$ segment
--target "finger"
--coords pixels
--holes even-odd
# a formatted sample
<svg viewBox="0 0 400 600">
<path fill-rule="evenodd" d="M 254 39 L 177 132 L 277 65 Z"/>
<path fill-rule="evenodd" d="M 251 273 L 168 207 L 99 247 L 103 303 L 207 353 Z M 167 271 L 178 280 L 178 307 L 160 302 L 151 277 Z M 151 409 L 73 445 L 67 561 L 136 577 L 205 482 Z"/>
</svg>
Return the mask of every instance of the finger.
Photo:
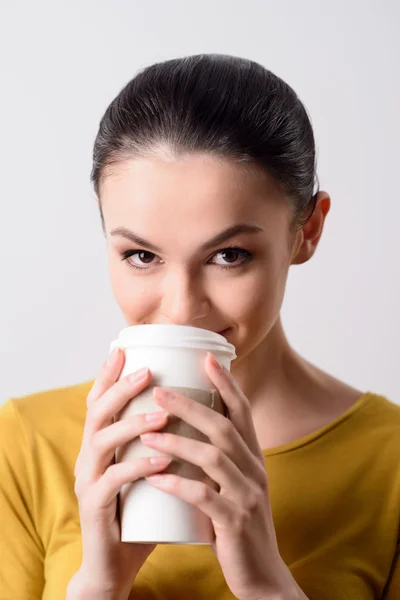
<svg viewBox="0 0 400 600">
<path fill-rule="evenodd" d="M 123 485 L 127 483 L 133 482 L 140 478 L 145 477 L 158 471 L 168 466 L 171 461 L 170 457 L 142 457 L 134 460 L 135 462 L 118 463 L 110 466 L 104 474 L 92 488 L 90 495 L 86 494 L 84 503 L 82 503 L 81 510 L 89 512 L 89 518 L 93 516 L 99 508 L 105 508 L 113 501 Z M 78 479 L 75 485 L 75 492 L 78 498 L 82 495 L 86 488 Z M 156 463 L 153 459 L 161 459 Z"/>
<path fill-rule="evenodd" d="M 229 411 L 229 418 L 252 453 L 257 457 L 263 459 L 262 451 L 259 445 L 251 413 L 251 408 L 249 400 L 242 391 L 238 384 L 228 370 L 222 364 L 219 369 L 212 360 L 217 360 L 211 353 L 207 353 L 207 358 L 205 362 L 207 373 L 219 391 L 221 396 Z"/>
<path fill-rule="evenodd" d="M 132 381 L 130 376 L 125 377 L 114 384 L 97 400 L 90 405 L 88 409 L 85 421 L 81 449 L 75 467 L 75 473 L 79 470 L 82 460 L 86 461 L 86 456 L 90 445 L 90 441 L 95 433 L 113 422 L 113 418 L 133 397 L 139 393 L 148 385 L 150 373 L 147 369 L 142 374 L 141 378 L 140 370 L 133 374 L 137 377 Z"/>
<path fill-rule="evenodd" d="M 146 419 L 147 413 L 138 414 L 130 417 L 119 420 L 109 426 L 96 432 L 93 437 L 90 446 L 90 451 L 85 452 L 81 451 L 76 462 L 74 473 L 76 477 L 82 466 L 83 460 L 82 456 L 86 455 L 86 461 L 87 473 L 91 473 L 86 477 L 96 479 L 103 474 L 107 466 L 109 466 L 115 455 L 115 451 L 117 447 L 121 446 L 134 439 L 141 433 L 148 431 L 156 431 L 165 426 L 168 419 L 168 413 L 164 411 L 156 411 L 158 419 L 149 421 Z"/>
<path fill-rule="evenodd" d="M 88 410 L 86 422 L 86 428 L 91 436 L 97 431 L 111 424 L 115 416 L 126 404 L 143 390 L 148 385 L 150 372 L 146 367 L 137 371 L 121 379 L 112 385 L 97 401 L 92 404 Z"/>
<path fill-rule="evenodd" d="M 222 496 L 205 483 L 171 474 L 148 476 L 145 478 L 150 484 L 191 504 L 196 506 L 212 519 L 214 527 L 216 525 L 222 528 L 231 528 L 238 518 L 241 513 L 240 508 L 232 501 Z"/>
<path fill-rule="evenodd" d="M 143 432 L 154 431 L 165 427 L 168 415 L 163 411 L 158 411 L 159 420 L 155 422 L 150 422 L 146 420 L 146 413 L 140 414 L 115 422 L 108 427 L 97 432 L 93 438 L 91 444 L 92 456 L 90 474 L 89 476 L 97 480 L 105 471 L 110 464 L 115 454 L 116 448 L 134 440 Z"/>
<path fill-rule="evenodd" d="M 115 348 L 109 355 L 107 359 L 104 363 L 90 390 L 86 400 L 87 406 L 88 407 L 100 397 L 118 379 L 125 361 L 125 353 L 118 348 Z"/>
<path fill-rule="evenodd" d="M 240 471 L 261 482 L 265 474 L 264 461 L 260 463 L 254 460 L 254 455 L 236 429 L 234 424 L 226 417 L 197 401 L 178 393 L 172 393 L 164 388 L 154 387 L 154 398 L 155 402 L 208 437 L 213 445 L 228 456 Z M 168 397 L 163 395 L 168 391 Z"/>
<path fill-rule="evenodd" d="M 249 485 L 247 472 L 245 477 L 236 465 L 232 461 L 221 449 L 210 444 L 202 442 L 178 435 L 166 433 L 152 433 L 148 434 L 143 434 L 140 436 L 141 440 L 145 445 L 182 459 L 190 463 L 201 467 L 206 474 L 216 483 L 227 492 L 230 498 L 234 499 L 235 502 L 241 505 L 248 492 Z"/>
</svg>

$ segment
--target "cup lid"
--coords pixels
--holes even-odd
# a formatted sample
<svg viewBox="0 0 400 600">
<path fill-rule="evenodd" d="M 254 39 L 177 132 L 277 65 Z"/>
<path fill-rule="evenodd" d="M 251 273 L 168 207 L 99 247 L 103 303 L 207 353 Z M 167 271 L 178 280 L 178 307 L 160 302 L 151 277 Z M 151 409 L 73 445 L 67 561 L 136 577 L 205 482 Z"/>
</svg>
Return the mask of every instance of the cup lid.
<svg viewBox="0 0 400 600">
<path fill-rule="evenodd" d="M 232 360 L 236 358 L 235 346 L 227 341 L 223 336 L 215 332 L 196 327 L 170 324 L 144 324 L 140 325 L 130 326 L 121 330 L 117 339 L 111 342 L 110 351 L 115 347 L 124 348 L 142 346 L 159 346 L 203 349 L 211 352 L 218 351 L 230 355 Z"/>
</svg>

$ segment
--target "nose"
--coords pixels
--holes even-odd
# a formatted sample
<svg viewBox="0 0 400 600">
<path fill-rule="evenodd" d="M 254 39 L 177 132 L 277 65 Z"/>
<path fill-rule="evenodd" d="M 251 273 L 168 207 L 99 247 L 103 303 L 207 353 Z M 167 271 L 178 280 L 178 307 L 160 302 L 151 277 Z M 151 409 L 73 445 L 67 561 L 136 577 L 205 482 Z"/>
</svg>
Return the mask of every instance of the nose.
<svg viewBox="0 0 400 600">
<path fill-rule="evenodd" d="M 197 281 L 187 273 L 176 272 L 165 278 L 162 292 L 161 307 L 162 314 L 170 323 L 182 325 L 192 325 L 198 320 L 206 318 L 210 310 L 209 301 L 203 287 L 197 278 Z"/>
</svg>

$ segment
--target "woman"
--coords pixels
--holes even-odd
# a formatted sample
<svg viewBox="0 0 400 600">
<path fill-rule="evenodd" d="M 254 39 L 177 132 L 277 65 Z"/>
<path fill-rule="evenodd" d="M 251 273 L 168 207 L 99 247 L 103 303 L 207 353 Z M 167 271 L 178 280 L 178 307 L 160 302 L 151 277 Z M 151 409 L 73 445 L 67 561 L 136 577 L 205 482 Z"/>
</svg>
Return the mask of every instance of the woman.
<svg viewBox="0 0 400 600">
<path fill-rule="evenodd" d="M 305 361 L 289 344 L 279 316 L 289 267 L 310 260 L 317 247 L 330 206 L 330 195 L 316 188 L 315 138 L 306 111 L 293 90 L 278 77 L 253 61 L 222 55 L 198 55 L 156 64 L 141 71 L 115 98 L 102 119 L 95 143 L 92 177 L 106 239 L 113 292 L 128 324 L 165 323 L 189 325 L 220 332 L 235 346 L 237 355 L 229 375 L 208 356 L 204 367 L 229 408 L 228 419 L 181 396 L 169 404 L 160 394 L 161 420 L 155 423 L 140 415 L 127 422 L 113 423 L 113 415 L 152 381 L 150 371 L 119 379 L 124 360 L 121 350 L 109 357 L 95 381 L 9 400 L 1 409 L 1 474 L 0 507 L 4 528 L 0 543 L 1 599 L 134 599 L 345 600 L 399 599 L 400 445 L 400 407 L 379 395 L 354 389 Z M 213 546 L 140 545 L 120 542 L 116 498 L 122 484 L 141 477 L 197 506 L 212 518 L 216 536 Z M 218 493 L 200 483 L 172 476 L 153 479 L 169 463 L 151 464 L 146 458 L 131 465 L 113 465 L 114 449 L 139 435 L 145 444 L 197 464 L 221 486 Z M 170 412 L 189 422 L 209 437 L 209 445 L 172 435 L 146 441 L 144 434 L 163 429 Z"/>
</svg>

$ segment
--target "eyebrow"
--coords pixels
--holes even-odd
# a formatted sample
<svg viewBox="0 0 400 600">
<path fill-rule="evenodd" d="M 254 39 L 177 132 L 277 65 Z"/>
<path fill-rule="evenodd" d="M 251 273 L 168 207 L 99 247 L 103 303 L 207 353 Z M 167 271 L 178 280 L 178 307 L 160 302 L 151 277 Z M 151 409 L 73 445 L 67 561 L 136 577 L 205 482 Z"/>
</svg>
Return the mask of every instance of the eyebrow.
<svg viewBox="0 0 400 600">
<path fill-rule="evenodd" d="M 207 250 L 212 248 L 241 233 L 254 234 L 264 231 L 260 226 L 241 223 L 230 227 L 229 227 L 212 238 L 200 247 L 200 251 Z M 110 232 L 110 236 L 120 236 L 125 238 L 136 244 L 149 248 L 152 251 L 162 253 L 162 249 L 158 247 L 136 234 L 132 231 L 124 227 L 118 227 Z"/>
</svg>

